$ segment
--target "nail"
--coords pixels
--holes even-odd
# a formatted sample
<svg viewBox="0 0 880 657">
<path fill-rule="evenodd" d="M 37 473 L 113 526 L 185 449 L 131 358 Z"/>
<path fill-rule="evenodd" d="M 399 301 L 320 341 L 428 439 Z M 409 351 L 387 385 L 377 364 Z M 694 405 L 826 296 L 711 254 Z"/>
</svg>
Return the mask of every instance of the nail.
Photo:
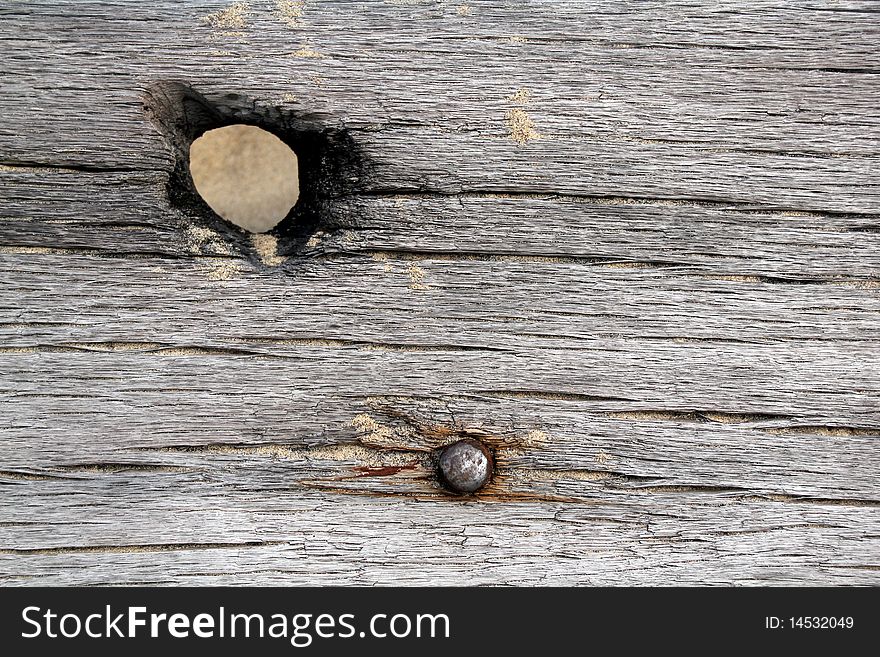
<svg viewBox="0 0 880 657">
<path fill-rule="evenodd" d="M 450 489 L 459 493 L 474 493 L 487 483 L 491 476 L 493 468 L 493 459 L 490 451 L 483 443 L 470 439 L 464 439 L 442 448 L 438 463 L 440 479 Z"/>
</svg>

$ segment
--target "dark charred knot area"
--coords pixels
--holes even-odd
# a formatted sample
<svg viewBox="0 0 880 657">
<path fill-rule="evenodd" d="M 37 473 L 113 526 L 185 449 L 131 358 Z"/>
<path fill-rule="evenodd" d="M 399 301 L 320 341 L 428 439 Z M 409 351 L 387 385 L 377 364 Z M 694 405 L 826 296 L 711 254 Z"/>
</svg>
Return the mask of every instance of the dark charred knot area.
<svg viewBox="0 0 880 657">
<path fill-rule="evenodd" d="M 359 149 L 345 128 L 327 125 L 312 115 L 262 104 L 241 94 L 204 95 L 186 84 L 164 81 L 151 84 L 144 96 L 144 108 L 147 115 L 164 137 L 174 155 L 174 167 L 167 186 L 169 203 L 193 223 L 211 228 L 241 252 L 256 260 L 249 240 L 250 232 L 220 217 L 197 192 L 190 169 L 190 149 L 194 141 L 208 131 L 235 125 L 255 126 L 276 136 L 294 152 L 298 161 L 299 197 L 287 215 L 267 233 L 278 239 L 277 252 L 280 257 L 302 254 L 311 236 L 318 231 L 329 233 L 338 229 L 332 218 L 332 199 L 355 192 L 363 182 L 365 165 Z"/>
<path fill-rule="evenodd" d="M 437 462 L 438 477 L 444 488 L 454 493 L 465 495 L 476 493 L 481 489 L 492 479 L 494 468 L 494 457 L 490 448 L 480 441 L 472 439 L 464 439 L 442 447 L 439 451 Z"/>
</svg>

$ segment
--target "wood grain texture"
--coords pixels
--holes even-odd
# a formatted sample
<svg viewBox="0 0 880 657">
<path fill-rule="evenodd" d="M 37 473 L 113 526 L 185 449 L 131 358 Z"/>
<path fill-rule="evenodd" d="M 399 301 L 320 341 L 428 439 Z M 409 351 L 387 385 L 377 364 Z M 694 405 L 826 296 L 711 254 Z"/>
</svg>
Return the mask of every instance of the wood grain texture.
<svg viewBox="0 0 880 657">
<path fill-rule="evenodd" d="M 0 581 L 4 584 L 880 584 L 880 109 L 880 22 L 872 2 L 677 2 L 250 2 L 231 15 L 222 2 L 0 3 L 0 443 Z M 286 251 L 283 233 L 259 240 L 172 201 L 175 150 L 145 110 L 145 93 L 174 81 L 217 104 L 274 116 L 294 116 L 349 136 L 365 164 L 361 173 L 320 199 L 320 227 L 297 252 Z M 495 449 L 498 469 L 489 487 L 472 498 L 450 497 L 435 480 L 435 449 L 462 435 L 481 438 Z"/>
</svg>

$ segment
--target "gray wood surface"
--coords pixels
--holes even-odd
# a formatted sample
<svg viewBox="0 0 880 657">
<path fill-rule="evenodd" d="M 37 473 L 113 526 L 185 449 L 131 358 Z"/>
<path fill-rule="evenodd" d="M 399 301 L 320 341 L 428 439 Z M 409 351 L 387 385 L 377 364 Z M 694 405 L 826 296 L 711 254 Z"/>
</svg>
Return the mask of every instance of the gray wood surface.
<svg viewBox="0 0 880 657">
<path fill-rule="evenodd" d="M 880 26 L 874 2 L 254 2 L 239 4 L 158 2 L 0 2 L 0 584 L 880 584 Z M 297 252 L 249 236 L 173 204 L 167 192 L 175 151 L 145 108 L 146 97 L 174 81 L 219 106 L 287 114 L 348 136 L 365 164 L 360 174 L 321 199 L 321 227 Z M 497 451 L 498 471 L 488 489 L 469 499 L 445 494 L 433 475 L 434 449 L 460 436 L 481 437 Z"/>
</svg>

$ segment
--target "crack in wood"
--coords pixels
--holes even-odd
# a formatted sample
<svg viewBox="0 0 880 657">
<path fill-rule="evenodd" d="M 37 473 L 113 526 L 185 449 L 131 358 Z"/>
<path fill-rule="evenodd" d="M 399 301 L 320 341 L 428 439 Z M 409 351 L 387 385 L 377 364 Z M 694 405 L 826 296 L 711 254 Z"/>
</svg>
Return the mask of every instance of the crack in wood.
<svg viewBox="0 0 880 657">
<path fill-rule="evenodd" d="M 616 419 L 633 420 L 689 422 L 712 422 L 724 424 L 744 424 L 784 420 L 788 421 L 796 419 L 786 415 L 767 413 L 738 413 L 715 410 L 705 410 L 685 411 L 665 409 L 641 409 L 637 410 L 615 411 L 607 413 L 608 416 Z"/>
<path fill-rule="evenodd" d="M 643 261 L 630 259 L 601 256 L 577 256 L 562 254 L 528 254 L 520 252 L 500 253 L 470 252 L 464 249 L 453 251 L 402 249 L 351 248 L 343 250 L 323 252 L 318 257 L 323 260 L 331 260 L 353 255 L 366 255 L 378 260 L 391 257 L 406 261 L 411 260 L 430 260 L 454 262 L 467 262 L 471 261 L 488 262 L 545 263 L 554 264 L 575 264 L 637 269 L 644 268 L 693 268 L 692 264 L 688 263 L 659 260 Z"/>
<path fill-rule="evenodd" d="M 563 192 L 554 190 L 540 191 L 525 191 L 514 189 L 479 189 L 467 188 L 451 191 L 436 189 L 430 190 L 420 187 L 361 189 L 334 197 L 339 199 L 376 198 L 394 200 L 430 199 L 441 198 L 512 200 L 540 200 L 544 201 L 567 200 L 600 205 L 643 205 L 650 206 L 712 208 L 727 211 L 772 216 L 790 216 L 794 214 L 805 217 L 872 218 L 880 216 L 880 212 L 864 212 L 821 210 L 765 204 L 747 203 L 741 201 L 720 199 L 714 200 L 692 197 L 634 196 L 604 194 L 594 195 Z"/>
<path fill-rule="evenodd" d="M 876 507 L 880 507 L 880 500 L 856 498 L 835 498 L 817 497 L 802 495 L 796 495 L 777 493 L 767 493 L 763 494 L 744 495 L 738 498 L 740 501 L 775 502 L 810 505 L 826 506 Z"/>
<path fill-rule="evenodd" d="M 277 359 L 286 360 L 296 357 L 287 355 L 242 348 L 167 344 L 144 342 L 113 342 L 63 343 L 13 346 L 0 346 L 0 353 L 18 354 L 33 353 L 132 353 L 161 356 L 240 356 L 267 359 Z M 368 351 L 383 351 L 407 353 L 460 352 L 513 352 L 506 348 L 476 345 L 430 344 L 415 344 L 372 341 L 316 338 L 285 338 L 277 341 L 267 340 L 253 340 L 254 343 L 270 344 L 278 346 L 299 346 L 325 348 L 355 348 Z M 246 338 L 237 342 L 250 342 Z"/>
<path fill-rule="evenodd" d="M 69 546 L 38 548 L 0 548 L 0 555 L 55 555 L 78 554 L 117 554 L 146 553 L 225 549 L 245 549 L 269 547 L 288 544 L 288 541 L 248 541 L 244 542 L 215 542 L 193 543 L 169 543 L 89 546 Z"/>
<path fill-rule="evenodd" d="M 75 478 L 56 475 L 43 472 L 38 472 L 15 470 L 0 470 L 0 477 L 14 480 L 27 481 L 65 481 L 74 480 Z"/>
<path fill-rule="evenodd" d="M 638 399 L 615 396 L 597 395 L 570 392 L 566 391 L 535 390 L 480 390 L 473 394 L 500 398 L 557 401 L 616 402 L 634 402 Z"/>
<path fill-rule="evenodd" d="M 118 462 L 120 463 L 81 463 L 53 466 L 52 470 L 64 472 L 103 473 L 109 474 L 133 472 L 138 473 L 172 473 L 193 472 L 199 469 L 186 466 L 159 464 Z"/>
</svg>

